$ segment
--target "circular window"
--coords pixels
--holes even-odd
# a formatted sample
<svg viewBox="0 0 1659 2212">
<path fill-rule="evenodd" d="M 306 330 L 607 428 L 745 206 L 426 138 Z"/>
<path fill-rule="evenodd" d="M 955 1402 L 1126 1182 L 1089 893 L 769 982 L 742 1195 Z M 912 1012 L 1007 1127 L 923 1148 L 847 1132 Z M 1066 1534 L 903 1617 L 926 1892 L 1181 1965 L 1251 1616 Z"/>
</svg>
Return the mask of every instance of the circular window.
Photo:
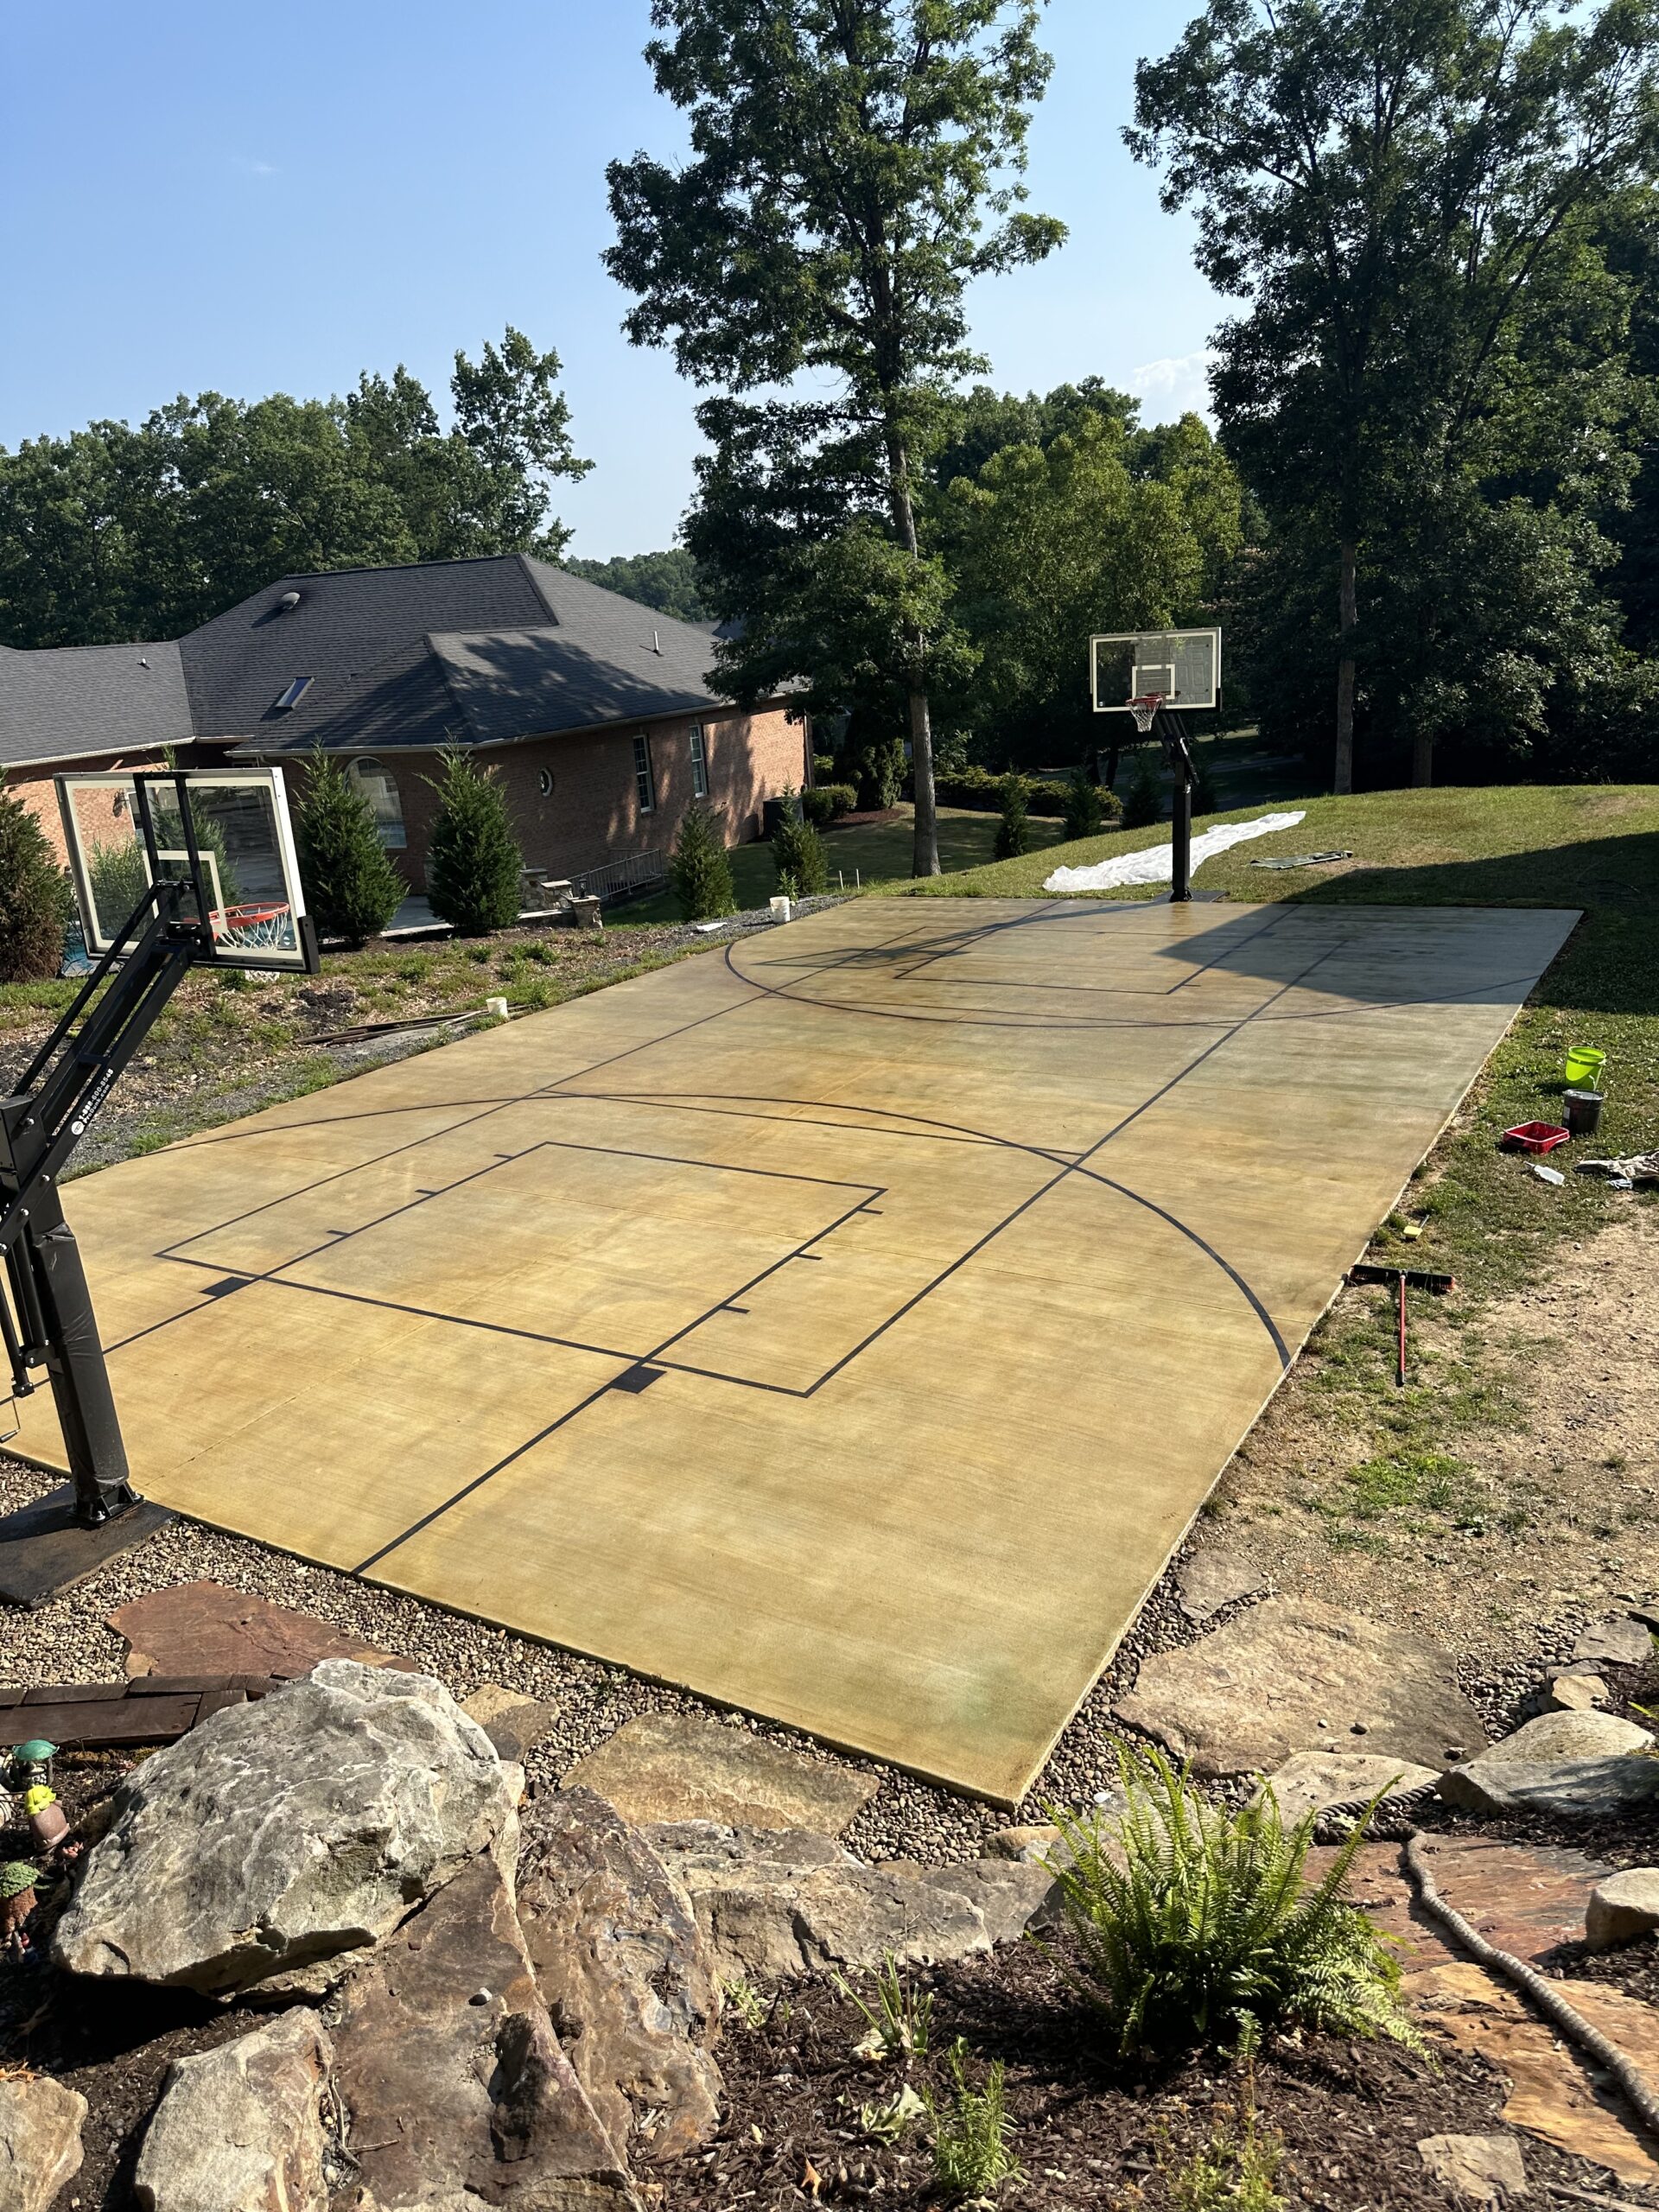
<svg viewBox="0 0 1659 2212">
<path fill-rule="evenodd" d="M 554 793 L 555 779 L 553 770 L 544 767 L 540 771 L 538 779 L 541 794 L 544 798 L 549 798 Z"/>
</svg>

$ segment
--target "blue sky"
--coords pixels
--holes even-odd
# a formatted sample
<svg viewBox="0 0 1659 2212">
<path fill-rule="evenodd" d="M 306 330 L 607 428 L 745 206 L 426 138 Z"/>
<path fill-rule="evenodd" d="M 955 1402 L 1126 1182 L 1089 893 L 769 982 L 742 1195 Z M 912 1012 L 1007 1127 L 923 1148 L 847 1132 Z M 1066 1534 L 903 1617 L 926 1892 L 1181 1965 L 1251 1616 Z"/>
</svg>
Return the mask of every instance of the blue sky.
<svg viewBox="0 0 1659 2212">
<path fill-rule="evenodd" d="M 609 234 L 603 167 L 616 154 L 677 149 L 679 118 L 653 94 L 642 59 L 648 0 L 287 0 L 270 7 L 172 0 L 15 0 L 0 28 L 0 245 L 6 275 L 0 339 L 0 445 L 106 416 L 136 418 L 180 391 L 314 396 L 349 388 L 360 368 L 406 365 L 443 396 L 451 356 L 514 322 L 562 355 L 579 448 L 598 464 L 582 485 L 559 488 L 575 551 L 600 556 L 668 544 L 690 490 L 694 398 L 663 355 L 631 349 L 618 327 L 626 302 L 598 263 Z M 1122 148 L 1136 57 L 1173 44 L 1194 0 L 1049 0 L 1044 35 L 1058 68 L 1033 130 L 1030 204 L 1066 221 L 1071 243 L 1046 264 L 979 286 L 973 301 L 974 337 L 1004 389 L 1043 388 L 1094 372 L 1144 394 L 1148 421 L 1203 402 L 1202 349 L 1222 307 L 1191 267 L 1189 225 L 1159 210 L 1154 181 Z"/>
</svg>

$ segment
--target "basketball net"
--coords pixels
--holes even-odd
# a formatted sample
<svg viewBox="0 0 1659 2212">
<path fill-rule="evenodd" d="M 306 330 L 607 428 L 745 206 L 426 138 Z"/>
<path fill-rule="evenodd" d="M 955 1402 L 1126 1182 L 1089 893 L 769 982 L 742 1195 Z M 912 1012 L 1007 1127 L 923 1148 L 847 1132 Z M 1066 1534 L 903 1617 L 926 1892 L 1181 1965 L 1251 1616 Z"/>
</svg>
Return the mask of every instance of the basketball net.
<svg viewBox="0 0 1659 2212">
<path fill-rule="evenodd" d="M 1150 693 L 1131 699 L 1128 702 L 1128 710 L 1134 718 L 1138 733 L 1144 735 L 1151 730 L 1157 714 L 1165 702 L 1163 695 Z"/>
</svg>

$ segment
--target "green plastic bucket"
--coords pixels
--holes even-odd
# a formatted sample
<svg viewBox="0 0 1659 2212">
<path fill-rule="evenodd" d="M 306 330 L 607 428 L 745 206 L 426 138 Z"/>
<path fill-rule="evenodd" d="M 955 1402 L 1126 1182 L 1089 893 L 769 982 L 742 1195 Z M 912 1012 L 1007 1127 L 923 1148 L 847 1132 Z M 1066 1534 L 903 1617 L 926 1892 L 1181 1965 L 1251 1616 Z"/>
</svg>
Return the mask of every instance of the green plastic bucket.
<svg viewBox="0 0 1659 2212">
<path fill-rule="evenodd" d="M 1569 1049 L 1566 1057 L 1565 1070 L 1567 1085 L 1595 1091 L 1602 1090 L 1601 1077 L 1606 1060 L 1606 1052 L 1594 1048 L 1580 1047 Z"/>
</svg>

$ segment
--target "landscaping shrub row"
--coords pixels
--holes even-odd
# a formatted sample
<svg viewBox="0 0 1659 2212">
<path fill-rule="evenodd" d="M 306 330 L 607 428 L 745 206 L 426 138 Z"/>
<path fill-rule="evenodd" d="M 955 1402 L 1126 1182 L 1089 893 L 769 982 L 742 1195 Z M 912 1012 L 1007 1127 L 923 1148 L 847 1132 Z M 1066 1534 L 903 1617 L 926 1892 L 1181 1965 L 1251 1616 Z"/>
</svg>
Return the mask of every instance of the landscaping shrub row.
<svg viewBox="0 0 1659 2212">
<path fill-rule="evenodd" d="M 936 796 L 939 805 L 984 811 L 1001 810 L 1004 779 L 981 767 L 970 765 L 963 769 L 936 775 Z M 1060 817 L 1065 815 L 1070 780 L 1059 778 L 1025 778 L 1026 805 L 1029 814 L 1048 817 Z M 1115 827 L 1122 812 L 1121 804 L 1114 793 L 1100 786 L 1103 824 Z"/>
<path fill-rule="evenodd" d="M 803 791 L 800 795 L 803 816 L 807 822 L 819 826 L 841 818 L 855 810 L 857 800 L 856 788 L 850 784 L 826 781 Z"/>
</svg>

